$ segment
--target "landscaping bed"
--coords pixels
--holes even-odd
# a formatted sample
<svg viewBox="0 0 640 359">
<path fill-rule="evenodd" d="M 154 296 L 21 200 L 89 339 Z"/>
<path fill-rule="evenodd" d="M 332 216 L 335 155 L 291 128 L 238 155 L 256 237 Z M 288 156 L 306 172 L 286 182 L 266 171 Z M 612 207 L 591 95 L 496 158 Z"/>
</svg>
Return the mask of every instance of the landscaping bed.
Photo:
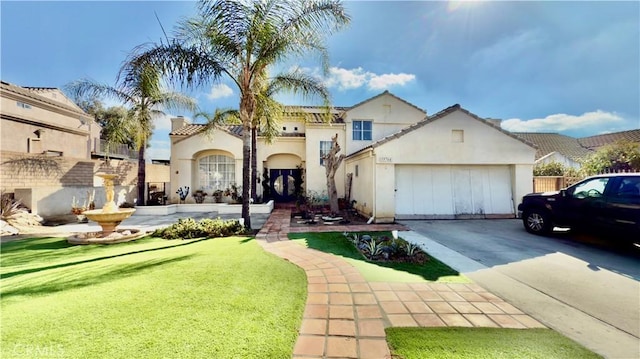
<svg viewBox="0 0 640 359">
<path fill-rule="evenodd" d="M 470 280 L 442 262 L 426 253 L 428 259 L 421 263 L 417 263 L 409 261 L 370 260 L 360 251 L 354 245 L 343 232 L 321 232 L 319 233 L 290 233 L 288 237 L 304 246 L 340 256 L 359 270 L 368 281 L 399 282 L 426 282 L 469 283 Z M 357 232 L 358 236 L 368 235 L 372 237 L 392 237 L 392 232 Z"/>
</svg>

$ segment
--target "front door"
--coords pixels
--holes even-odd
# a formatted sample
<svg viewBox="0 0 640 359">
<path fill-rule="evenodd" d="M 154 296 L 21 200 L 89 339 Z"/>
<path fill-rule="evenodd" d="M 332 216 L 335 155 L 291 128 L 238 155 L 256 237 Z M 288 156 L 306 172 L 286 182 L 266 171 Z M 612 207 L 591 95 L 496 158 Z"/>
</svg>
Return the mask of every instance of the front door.
<svg viewBox="0 0 640 359">
<path fill-rule="evenodd" d="M 300 169 L 270 169 L 270 184 L 273 198 L 277 202 L 290 202 L 295 200 L 296 190 L 296 178 L 300 178 L 301 173 Z"/>
</svg>

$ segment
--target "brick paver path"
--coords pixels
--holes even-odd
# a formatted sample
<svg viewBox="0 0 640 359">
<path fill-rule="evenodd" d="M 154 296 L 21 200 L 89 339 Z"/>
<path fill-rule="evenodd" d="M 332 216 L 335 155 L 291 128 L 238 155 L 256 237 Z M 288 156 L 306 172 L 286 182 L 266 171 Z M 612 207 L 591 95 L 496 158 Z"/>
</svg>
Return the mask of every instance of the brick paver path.
<svg viewBox="0 0 640 359">
<path fill-rule="evenodd" d="M 294 349 L 294 358 L 390 358 L 384 327 L 433 327 L 437 326 L 527 328 L 544 327 L 541 323 L 476 284 L 410 283 L 367 282 L 357 269 L 340 257 L 304 247 L 288 240 L 287 235 L 290 229 L 290 209 L 275 209 L 257 236 L 264 249 L 290 261 L 305 270 L 308 282 L 308 296 L 299 336 Z M 397 225 L 367 225 L 362 228 L 349 227 L 348 231 L 378 231 L 402 228 Z M 333 231 L 343 231 L 334 227 L 314 226 L 304 232 Z"/>
</svg>

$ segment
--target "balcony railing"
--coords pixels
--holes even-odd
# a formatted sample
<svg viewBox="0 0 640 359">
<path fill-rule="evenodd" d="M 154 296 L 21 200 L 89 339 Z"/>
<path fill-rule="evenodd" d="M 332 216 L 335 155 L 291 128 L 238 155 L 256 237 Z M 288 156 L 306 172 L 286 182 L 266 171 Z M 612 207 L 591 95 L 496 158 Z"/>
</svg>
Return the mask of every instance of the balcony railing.
<svg viewBox="0 0 640 359">
<path fill-rule="evenodd" d="M 108 156 L 111 158 L 134 159 L 138 159 L 138 151 L 131 149 L 125 144 L 118 144 L 114 143 L 108 144 L 106 140 L 100 139 L 96 139 L 95 154 L 101 156 Z"/>
</svg>

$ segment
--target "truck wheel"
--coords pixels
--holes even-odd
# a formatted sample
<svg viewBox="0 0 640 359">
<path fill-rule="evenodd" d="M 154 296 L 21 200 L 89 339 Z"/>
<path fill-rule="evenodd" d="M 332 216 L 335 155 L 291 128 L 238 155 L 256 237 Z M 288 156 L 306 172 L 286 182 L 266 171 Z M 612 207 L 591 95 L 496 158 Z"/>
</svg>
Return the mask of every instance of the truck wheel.
<svg viewBox="0 0 640 359">
<path fill-rule="evenodd" d="M 523 218 L 523 223 L 526 230 L 530 233 L 541 235 L 547 234 L 551 231 L 552 227 L 550 218 L 549 214 L 544 211 L 536 209 L 524 211 Z"/>
</svg>

